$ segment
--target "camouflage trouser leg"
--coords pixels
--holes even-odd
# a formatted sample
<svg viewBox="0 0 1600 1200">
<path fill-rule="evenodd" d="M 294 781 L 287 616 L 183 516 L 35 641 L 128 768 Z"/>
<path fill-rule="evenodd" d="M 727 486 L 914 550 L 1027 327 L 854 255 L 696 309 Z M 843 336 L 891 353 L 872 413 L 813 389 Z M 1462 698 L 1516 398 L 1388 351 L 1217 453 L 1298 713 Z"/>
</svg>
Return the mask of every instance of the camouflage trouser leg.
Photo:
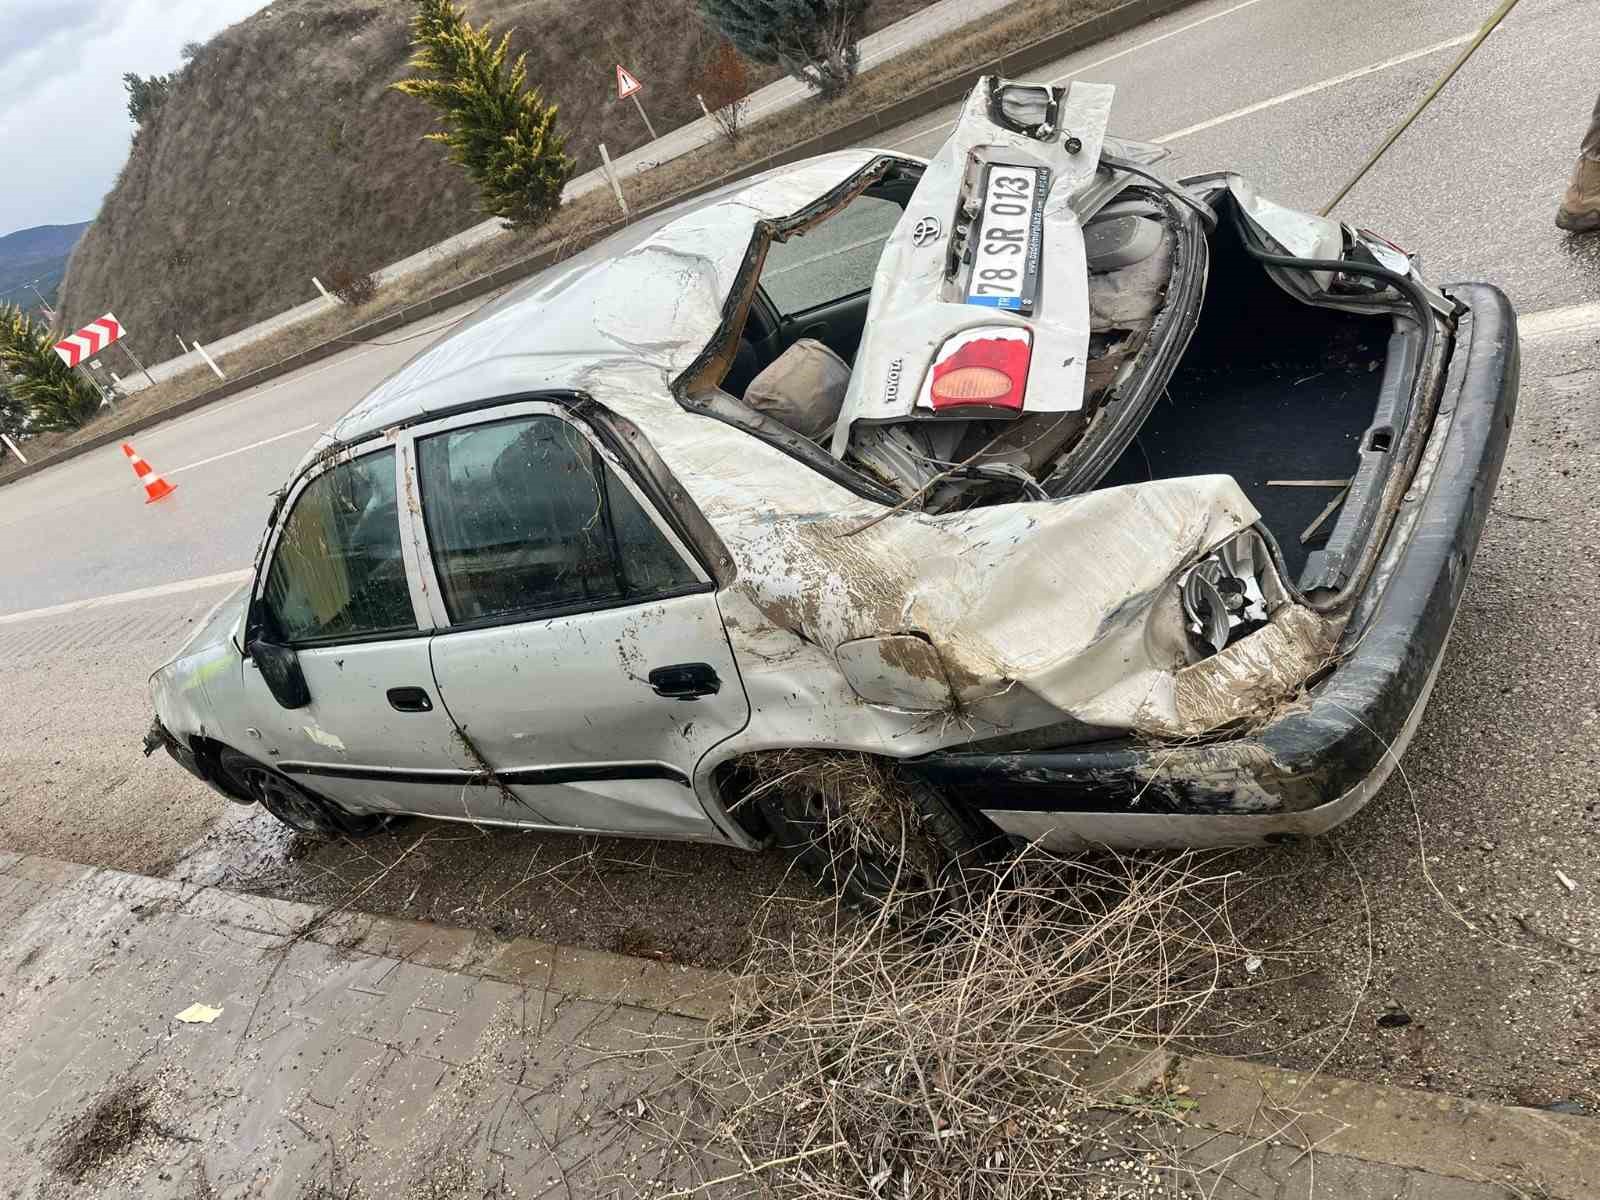
<svg viewBox="0 0 1600 1200">
<path fill-rule="evenodd" d="M 1590 125 L 1581 146 L 1581 153 L 1586 157 L 1595 161 L 1600 161 L 1600 100 L 1597 101 Z"/>
</svg>

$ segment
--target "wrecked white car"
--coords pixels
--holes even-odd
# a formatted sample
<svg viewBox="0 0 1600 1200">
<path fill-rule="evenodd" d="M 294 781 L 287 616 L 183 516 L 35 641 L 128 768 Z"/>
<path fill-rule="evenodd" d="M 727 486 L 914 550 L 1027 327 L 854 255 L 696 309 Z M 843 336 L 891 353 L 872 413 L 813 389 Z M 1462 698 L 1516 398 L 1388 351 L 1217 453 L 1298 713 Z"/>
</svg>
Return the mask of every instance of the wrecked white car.
<svg viewBox="0 0 1600 1200">
<path fill-rule="evenodd" d="M 952 857 L 1001 833 L 1054 847 L 1192 845 L 1285 840 L 1324 831 L 1355 812 L 1385 779 L 1417 724 L 1438 667 L 1497 480 L 1517 392 L 1514 314 L 1493 286 L 1429 286 L 1406 253 L 1373 233 L 1278 206 L 1226 172 L 1171 182 L 1155 169 L 1161 150 L 1107 136 L 1112 88 L 1079 82 L 1059 89 L 984 79 L 936 159 L 860 150 L 799 162 L 650 217 L 520 287 L 411 361 L 343 418 L 296 471 L 273 513 L 250 586 L 224 604 L 152 682 L 157 721 L 149 740 L 236 801 L 257 802 L 297 829 L 362 833 L 399 814 L 529 827 L 788 846 L 821 876 L 868 893 L 891 877 L 899 836 L 840 837 L 840 825 L 906 817 L 918 850 Z"/>
</svg>

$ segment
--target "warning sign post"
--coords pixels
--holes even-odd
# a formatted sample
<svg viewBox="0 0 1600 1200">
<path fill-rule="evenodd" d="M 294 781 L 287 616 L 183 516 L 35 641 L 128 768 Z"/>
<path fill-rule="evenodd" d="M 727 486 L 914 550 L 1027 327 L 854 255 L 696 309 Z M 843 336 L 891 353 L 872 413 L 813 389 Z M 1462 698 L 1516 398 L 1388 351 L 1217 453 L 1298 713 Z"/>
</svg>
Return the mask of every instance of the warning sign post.
<svg viewBox="0 0 1600 1200">
<path fill-rule="evenodd" d="M 618 100 L 632 99 L 650 135 L 651 140 L 655 140 L 657 135 L 639 99 L 639 94 L 642 90 L 642 83 L 619 63 L 616 67 L 616 76 Z"/>
</svg>

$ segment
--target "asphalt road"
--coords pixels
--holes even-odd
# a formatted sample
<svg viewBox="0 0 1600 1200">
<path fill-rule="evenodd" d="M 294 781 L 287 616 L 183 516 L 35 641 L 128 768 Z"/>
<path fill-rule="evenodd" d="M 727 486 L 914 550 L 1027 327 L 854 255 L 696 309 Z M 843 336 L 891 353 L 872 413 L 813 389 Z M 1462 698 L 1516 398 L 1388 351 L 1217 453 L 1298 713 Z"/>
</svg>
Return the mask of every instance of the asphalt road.
<svg viewBox="0 0 1600 1200">
<path fill-rule="evenodd" d="M 1090 78 L 1119 86 L 1112 128 L 1121 135 L 1170 143 L 1179 172 L 1237 168 L 1285 203 L 1319 208 L 1459 51 L 1494 4 L 1371 0 L 1332 5 L 1313 0 L 1209 0 L 1043 69 L 1036 78 Z M 1522 313 L 1600 300 L 1600 240 L 1560 236 L 1550 221 L 1600 81 L 1584 52 L 1600 26 L 1600 0 L 1525 0 L 1338 211 L 1421 253 L 1434 278 L 1487 278 L 1506 289 Z M 437 320 L 384 339 L 397 345 L 363 347 L 139 436 L 139 453 L 181 487 L 174 499 L 147 509 L 133 502 L 132 473 L 113 446 L 0 490 L 0 614 L 233 571 L 247 564 L 273 491 L 318 433 L 423 344 Z M 953 108 L 883 137 L 882 144 L 927 155 L 947 137 Z"/>
<path fill-rule="evenodd" d="M 1280 202 L 1316 211 L 1331 198 L 1455 57 L 1496 5 L 1492 0 L 1243 0 L 1195 5 L 1035 73 L 1054 82 L 1076 77 L 1118 85 L 1112 132 L 1169 145 L 1176 174 L 1235 169 Z M 1440 280 L 1486 278 L 1505 289 L 1521 312 L 1600 299 L 1600 242 L 1562 238 L 1550 223 L 1600 86 L 1596 50 L 1600 0 L 1524 0 L 1335 213 L 1421 253 L 1429 273 Z M 927 155 L 947 136 L 954 108 L 918 122 L 886 144 Z"/>
<path fill-rule="evenodd" d="M 1600 633 L 1592 609 L 1600 482 L 1600 311 L 1530 322 L 1523 400 L 1508 465 L 1446 665 L 1405 770 L 1342 834 L 1292 854 L 1241 855 L 1268 974 L 1220 1004 L 1218 1035 L 1240 1052 L 1272 1047 L 1288 1063 L 1530 1103 L 1600 1104 L 1600 1006 L 1594 991 L 1599 950 Z M 327 362 L 138 436 L 138 451 L 179 486 L 172 499 L 146 507 L 122 455 L 108 447 L 0 491 L 0 846 L 306 898 L 425 916 L 704 962 L 736 955 L 750 903 L 785 883 L 781 862 L 702 848 L 416 827 L 358 852 L 283 836 L 263 813 L 226 807 L 165 761 L 140 762 L 133 748 L 148 719 L 143 674 L 250 559 L 272 492 L 325 425 L 431 337 L 443 318 Z M 1238 168 L 1286 203 L 1319 207 L 1447 64 L 1493 2 L 1236 0 L 1199 4 L 1038 73 L 1118 83 L 1115 131 L 1171 144 L 1181 171 Z M 1600 238 L 1565 239 L 1550 222 L 1600 79 L 1592 54 L 1600 0 L 1526 0 L 1337 213 L 1422 252 L 1436 278 L 1485 278 L 1505 287 L 1524 314 L 1600 301 Z M 881 141 L 927 154 L 948 130 L 937 113 Z M 1412 1024 L 1378 1030 L 1377 1016 L 1403 1010 Z M 154 587 L 164 594 L 101 604 L 97 600 Z"/>
</svg>

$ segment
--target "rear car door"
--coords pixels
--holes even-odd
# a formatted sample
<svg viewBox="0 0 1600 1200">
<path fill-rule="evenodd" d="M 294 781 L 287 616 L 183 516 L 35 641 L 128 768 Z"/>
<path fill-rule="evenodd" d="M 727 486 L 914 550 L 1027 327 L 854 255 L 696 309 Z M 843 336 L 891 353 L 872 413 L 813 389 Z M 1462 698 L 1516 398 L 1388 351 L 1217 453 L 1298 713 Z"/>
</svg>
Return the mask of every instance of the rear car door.
<svg viewBox="0 0 1600 1200">
<path fill-rule="evenodd" d="M 724 630 L 711 576 L 589 430 L 550 403 L 524 402 L 419 428 L 414 442 L 425 543 L 422 567 L 438 630 L 431 643 L 433 673 L 442 700 L 476 755 L 493 768 L 502 786 L 475 794 L 476 819 L 519 823 L 540 820 L 566 828 L 646 835 L 719 838 L 720 833 L 699 802 L 691 781 L 701 755 L 747 723 L 749 707 Z"/>
<path fill-rule="evenodd" d="M 245 703 L 253 719 L 241 750 L 272 764 L 314 791 L 356 811 L 431 811 L 462 793 L 464 756 L 445 711 L 436 701 L 428 649 L 429 626 L 409 538 L 403 538 L 397 499 L 402 462 L 396 447 L 380 437 L 307 473 L 288 497 L 256 583 L 252 618 L 266 637 L 293 649 L 311 697 L 307 706 L 287 710 L 274 699 L 253 658 L 242 664 Z"/>
</svg>

